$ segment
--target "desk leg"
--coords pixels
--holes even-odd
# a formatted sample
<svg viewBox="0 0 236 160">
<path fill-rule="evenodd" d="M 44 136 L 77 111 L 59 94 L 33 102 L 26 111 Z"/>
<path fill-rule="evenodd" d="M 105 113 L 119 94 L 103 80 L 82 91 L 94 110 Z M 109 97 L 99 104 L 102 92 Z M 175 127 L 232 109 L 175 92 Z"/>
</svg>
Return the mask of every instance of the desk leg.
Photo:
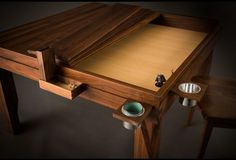
<svg viewBox="0 0 236 160">
<path fill-rule="evenodd" d="M 171 93 L 166 96 L 166 97 L 162 102 L 159 107 L 159 109 L 155 109 L 154 116 L 157 122 L 158 123 L 153 123 L 152 118 L 151 119 L 147 119 L 145 120 L 147 128 L 148 133 L 151 140 L 151 155 L 148 154 L 142 132 L 143 131 L 139 128 L 135 129 L 134 134 L 134 158 L 158 158 L 159 154 L 160 143 L 161 135 L 161 130 L 162 118 L 166 112 L 170 107 L 176 98 L 175 94 Z"/>
<path fill-rule="evenodd" d="M 15 134 L 18 131 L 19 127 L 19 120 L 17 110 L 18 104 L 18 100 L 15 86 L 13 78 L 12 73 L 2 69 L 0 69 L 0 115 L 4 129 L 8 132 Z"/>
<path fill-rule="evenodd" d="M 213 55 L 214 50 L 209 51 L 211 52 L 207 59 L 205 61 L 202 65 L 202 66 L 199 71 L 198 75 L 207 76 L 209 76 L 211 68 Z M 191 125 L 194 114 L 194 112 L 196 109 L 196 107 L 192 107 L 194 108 L 190 108 L 187 116 L 187 121 L 186 125 L 189 126 Z"/>
<path fill-rule="evenodd" d="M 149 136 L 150 138 L 151 136 L 151 155 L 148 154 L 147 148 L 144 140 L 144 136 L 142 131 L 141 128 L 139 128 L 135 129 L 134 134 L 134 158 L 157 158 L 158 156 L 159 147 L 160 139 L 160 121 L 159 124 L 154 124 L 149 120 L 145 120 L 146 125 Z"/>
</svg>

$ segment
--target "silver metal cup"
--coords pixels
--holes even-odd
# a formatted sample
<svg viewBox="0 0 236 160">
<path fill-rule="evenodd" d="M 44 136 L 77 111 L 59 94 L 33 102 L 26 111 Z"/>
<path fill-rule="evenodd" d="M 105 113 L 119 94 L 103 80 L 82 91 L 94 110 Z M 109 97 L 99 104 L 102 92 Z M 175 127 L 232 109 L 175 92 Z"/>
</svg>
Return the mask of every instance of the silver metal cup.
<svg viewBox="0 0 236 160">
<path fill-rule="evenodd" d="M 141 125 L 137 126 L 135 126 L 129 123 L 124 121 L 123 123 L 123 127 L 129 130 L 135 130 L 133 129 L 141 127 Z"/>
<path fill-rule="evenodd" d="M 201 91 L 201 87 L 198 85 L 194 83 L 181 83 L 178 87 L 178 89 L 182 92 L 190 94 L 195 94 L 200 92 Z M 182 106 L 192 107 L 196 106 L 197 102 L 196 100 L 190 99 L 185 97 L 181 97 L 180 96 L 179 101 Z"/>
</svg>

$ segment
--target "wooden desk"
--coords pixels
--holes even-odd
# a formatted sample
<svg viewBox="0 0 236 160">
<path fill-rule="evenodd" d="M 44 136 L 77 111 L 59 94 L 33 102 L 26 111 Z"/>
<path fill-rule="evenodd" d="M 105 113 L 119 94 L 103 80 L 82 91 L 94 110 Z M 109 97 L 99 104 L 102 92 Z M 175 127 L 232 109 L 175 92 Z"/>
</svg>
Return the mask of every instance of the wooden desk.
<svg viewBox="0 0 236 160">
<path fill-rule="evenodd" d="M 134 158 L 150 158 L 158 156 L 158 152 L 160 137 L 161 120 L 164 114 L 169 108 L 175 97 L 171 90 L 176 84 L 182 81 L 190 81 L 191 77 L 200 74 L 208 74 L 210 67 L 211 57 L 219 27 L 216 21 L 163 13 L 153 11 L 136 6 L 120 4 L 108 5 L 97 3 L 91 3 L 39 20 L 5 31 L 0 34 L 0 72 L 1 76 L 0 91 L 0 111 L 6 130 L 15 133 L 20 125 L 17 113 L 17 104 L 18 100 L 11 73 L 12 72 L 40 82 L 39 83 L 41 88 L 49 91 L 69 99 L 72 99 L 78 96 L 85 98 L 111 108 L 118 112 L 120 108 L 127 100 L 138 101 L 148 108 L 149 113 L 137 121 L 120 116 L 119 120 L 127 120 L 133 123 L 140 122 L 143 127 L 134 129 Z M 160 88 L 155 86 L 155 81 L 157 74 L 163 74 L 167 81 Z"/>
</svg>

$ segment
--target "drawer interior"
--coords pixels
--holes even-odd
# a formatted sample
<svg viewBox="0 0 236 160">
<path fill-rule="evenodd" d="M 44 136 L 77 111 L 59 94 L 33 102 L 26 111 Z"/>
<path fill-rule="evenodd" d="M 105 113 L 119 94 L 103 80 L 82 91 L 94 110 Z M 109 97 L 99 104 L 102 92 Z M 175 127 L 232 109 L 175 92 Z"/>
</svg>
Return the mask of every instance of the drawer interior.
<svg viewBox="0 0 236 160">
<path fill-rule="evenodd" d="M 82 71 L 86 71 L 107 77 L 150 90 L 157 91 L 160 89 L 155 86 L 155 81 L 157 74 L 163 74 L 167 80 L 171 75 L 185 60 L 202 41 L 203 41 L 207 34 L 206 32 L 196 31 L 157 24 L 148 24 L 134 32 L 131 33 L 121 40 L 105 48 L 98 51 L 92 55 L 76 63 L 73 67 Z"/>
</svg>

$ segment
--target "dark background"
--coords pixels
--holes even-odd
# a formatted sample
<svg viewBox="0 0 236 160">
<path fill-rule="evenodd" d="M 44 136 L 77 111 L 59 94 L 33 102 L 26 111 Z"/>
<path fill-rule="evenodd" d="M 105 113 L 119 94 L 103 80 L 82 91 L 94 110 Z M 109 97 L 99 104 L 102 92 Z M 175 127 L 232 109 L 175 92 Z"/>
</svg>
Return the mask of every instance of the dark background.
<svg viewBox="0 0 236 160">
<path fill-rule="evenodd" d="M 6 134 L 0 130 L 0 158 L 131 158 L 133 150 L 133 132 L 124 129 L 121 122 L 112 118 L 112 110 L 106 108 L 97 104 L 80 98 L 70 101 L 60 97 L 39 89 L 37 82 L 25 78 L 18 75 L 14 75 L 16 85 L 19 99 L 19 117 L 24 130 L 20 135 L 14 136 Z M 236 79 L 236 30 L 236 2 L 189 2 L 185 1 L 181 2 L 163 2 L 119 2 L 138 5 L 162 12 L 166 12 L 199 17 L 216 19 L 220 22 L 222 29 L 214 51 L 212 66 L 210 74 L 214 76 L 231 79 Z M 198 109 L 193 120 L 193 125 L 189 127 L 184 126 L 186 119 L 187 109 L 179 107 L 176 101 L 167 113 L 164 119 L 162 128 L 161 139 L 160 158 L 196 158 L 201 136 L 201 132 L 203 120 Z M 38 19 L 78 6 L 87 2 L 0 2 L 0 31 L 26 23 L 30 21 Z M 230 129 L 215 129 L 209 142 L 205 157 L 208 158 L 236 158 L 236 130 Z"/>
</svg>

